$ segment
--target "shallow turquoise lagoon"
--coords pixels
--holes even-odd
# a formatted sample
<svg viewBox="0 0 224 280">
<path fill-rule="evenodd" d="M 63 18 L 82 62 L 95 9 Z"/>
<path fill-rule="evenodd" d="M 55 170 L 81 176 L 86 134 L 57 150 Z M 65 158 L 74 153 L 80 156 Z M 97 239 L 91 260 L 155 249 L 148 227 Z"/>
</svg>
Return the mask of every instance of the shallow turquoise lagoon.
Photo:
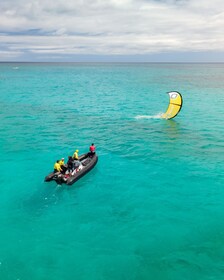
<svg viewBox="0 0 224 280">
<path fill-rule="evenodd" d="M 0 279 L 7 280 L 88 280 L 140 280 L 223 279 L 224 267 L 224 157 L 223 131 L 224 103 L 224 64 L 43 64 L 1 63 L 0 68 L 0 168 L 1 172 L 0 195 Z M 91 172 L 71 187 L 60 187 L 53 183 L 44 183 L 44 177 L 52 170 L 55 159 L 71 155 L 77 147 L 82 155 L 93 141 L 97 147 L 99 162 Z M 173 120 L 163 120 L 156 117 L 167 109 L 168 103 L 167 91 L 181 91 L 184 102 L 181 113 Z"/>
</svg>

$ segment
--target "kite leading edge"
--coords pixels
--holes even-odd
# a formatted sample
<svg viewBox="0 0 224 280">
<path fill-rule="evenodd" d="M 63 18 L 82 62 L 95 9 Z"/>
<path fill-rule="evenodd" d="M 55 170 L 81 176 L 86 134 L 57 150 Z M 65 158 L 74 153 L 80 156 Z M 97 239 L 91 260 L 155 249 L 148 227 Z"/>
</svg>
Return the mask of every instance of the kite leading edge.
<svg viewBox="0 0 224 280">
<path fill-rule="evenodd" d="M 169 104 L 167 110 L 161 117 L 165 119 L 171 119 L 173 118 L 180 112 L 182 105 L 183 102 L 182 97 L 180 93 L 176 91 L 171 91 L 173 92 L 168 92 L 170 99 Z"/>
</svg>

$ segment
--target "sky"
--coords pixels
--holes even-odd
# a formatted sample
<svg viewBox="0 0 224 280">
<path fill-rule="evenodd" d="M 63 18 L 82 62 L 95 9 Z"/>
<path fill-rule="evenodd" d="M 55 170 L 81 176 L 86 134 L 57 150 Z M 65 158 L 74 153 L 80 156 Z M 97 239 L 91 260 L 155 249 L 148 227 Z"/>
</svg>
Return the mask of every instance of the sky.
<svg viewBox="0 0 224 280">
<path fill-rule="evenodd" d="M 0 61 L 75 62 L 102 62 L 106 61 L 111 62 L 224 62 L 224 0 L 218 0 L 86 0 L 9 0 L 0 2 Z"/>
</svg>

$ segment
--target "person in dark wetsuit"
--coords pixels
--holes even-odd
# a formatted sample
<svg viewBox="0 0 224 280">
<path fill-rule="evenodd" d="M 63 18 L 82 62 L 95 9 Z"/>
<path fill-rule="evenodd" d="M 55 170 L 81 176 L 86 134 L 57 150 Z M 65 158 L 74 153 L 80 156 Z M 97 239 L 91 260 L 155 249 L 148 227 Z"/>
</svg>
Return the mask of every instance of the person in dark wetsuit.
<svg viewBox="0 0 224 280">
<path fill-rule="evenodd" d="M 68 172 L 72 172 L 74 168 L 74 162 L 72 156 L 69 156 L 68 159 L 67 163 L 68 171 Z"/>
</svg>

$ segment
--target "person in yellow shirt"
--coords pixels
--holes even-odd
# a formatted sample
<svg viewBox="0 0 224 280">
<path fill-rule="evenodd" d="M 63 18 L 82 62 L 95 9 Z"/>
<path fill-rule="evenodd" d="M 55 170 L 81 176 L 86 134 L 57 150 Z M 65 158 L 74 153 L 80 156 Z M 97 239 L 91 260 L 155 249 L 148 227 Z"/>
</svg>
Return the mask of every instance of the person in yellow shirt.
<svg viewBox="0 0 224 280">
<path fill-rule="evenodd" d="M 64 162 L 64 158 L 62 158 L 59 162 L 61 170 L 63 171 L 64 174 L 67 169 Z"/>
<path fill-rule="evenodd" d="M 73 159 L 78 160 L 79 158 L 78 154 L 79 150 L 76 150 L 73 155 Z"/>
<path fill-rule="evenodd" d="M 61 172 L 62 170 L 60 166 L 59 160 L 58 159 L 54 165 L 54 173 Z"/>
<path fill-rule="evenodd" d="M 60 166 L 64 165 L 64 159 L 63 157 L 60 161 L 59 159 L 59 162 Z"/>
</svg>

